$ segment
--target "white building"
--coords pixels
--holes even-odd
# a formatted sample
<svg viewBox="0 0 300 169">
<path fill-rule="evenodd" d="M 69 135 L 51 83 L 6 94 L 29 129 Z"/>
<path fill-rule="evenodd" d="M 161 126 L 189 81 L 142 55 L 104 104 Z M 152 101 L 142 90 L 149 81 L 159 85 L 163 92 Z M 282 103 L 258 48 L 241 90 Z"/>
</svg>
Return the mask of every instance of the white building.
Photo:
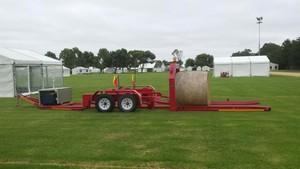
<svg viewBox="0 0 300 169">
<path fill-rule="evenodd" d="M 154 70 L 155 63 L 146 63 L 145 62 L 144 67 L 143 66 L 143 64 L 140 64 L 138 68 L 138 72 L 153 72 Z M 143 70 L 141 69 L 143 68 Z"/>
<path fill-rule="evenodd" d="M 210 71 L 210 67 L 208 66 L 203 66 L 201 70 L 204 71 Z"/>
<path fill-rule="evenodd" d="M 69 77 L 70 75 L 70 69 L 64 66 L 63 67 L 63 77 Z"/>
<path fill-rule="evenodd" d="M 72 69 L 72 75 L 83 74 L 90 74 L 91 72 L 92 71 L 88 68 L 80 67 L 76 67 Z"/>
<path fill-rule="evenodd" d="M 279 65 L 275 63 L 270 62 L 270 70 L 279 70 Z"/>
<path fill-rule="evenodd" d="M 193 67 L 191 66 L 189 66 L 185 69 L 188 71 L 192 71 L 193 69 Z"/>
<path fill-rule="evenodd" d="M 89 67 L 89 69 L 91 72 L 92 73 L 100 73 L 100 69 L 98 68 L 93 67 Z"/>
<path fill-rule="evenodd" d="M 154 70 L 152 71 L 157 72 L 162 72 L 166 71 L 166 67 L 163 62 L 160 67 L 154 67 Z"/>
<path fill-rule="evenodd" d="M 110 73 L 110 74 L 114 73 L 115 69 L 113 68 L 107 68 L 109 67 L 103 69 L 104 74 L 105 73 Z"/>
<path fill-rule="evenodd" d="M 184 67 L 180 67 L 180 72 L 186 71 L 186 68 Z"/>
</svg>

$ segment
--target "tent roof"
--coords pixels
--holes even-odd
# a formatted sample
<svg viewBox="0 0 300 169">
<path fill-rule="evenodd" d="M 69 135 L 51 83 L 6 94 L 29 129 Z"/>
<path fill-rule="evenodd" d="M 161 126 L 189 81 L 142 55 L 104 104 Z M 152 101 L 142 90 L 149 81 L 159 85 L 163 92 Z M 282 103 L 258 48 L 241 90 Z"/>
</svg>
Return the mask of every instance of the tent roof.
<svg viewBox="0 0 300 169">
<path fill-rule="evenodd" d="M 269 63 L 270 62 L 267 56 L 263 55 L 264 56 L 249 56 L 249 58 L 252 64 L 253 63 Z"/>
<path fill-rule="evenodd" d="M 214 57 L 214 63 L 217 64 L 231 64 L 232 62 L 231 57 Z"/>
<path fill-rule="evenodd" d="M 0 48 L 0 55 L 1 63 L 6 64 L 42 64 L 42 61 L 40 60 L 35 59 L 30 57 L 17 52 L 6 48 Z"/>
<path fill-rule="evenodd" d="M 248 56 L 242 56 L 240 57 L 231 57 L 233 65 L 235 63 L 247 64 L 250 64 L 250 61 Z"/>
<path fill-rule="evenodd" d="M 11 49 L 13 50 L 20 53 L 35 59 L 43 61 L 42 62 L 42 64 L 55 65 L 62 65 L 62 62 L 60 61 L 46 56 L 35 52 L 33 52 L 29 50 L 15 49 Z"/>
<path fill-rule="evenodd" d="M 35 64 L 56 65 L 62 65 L 62 62 L 37 53 L 31 51 L 25 50 L 16 49 L 0 48 L 0 57 L 1 63 L 6 64 Z"/>
</svg>

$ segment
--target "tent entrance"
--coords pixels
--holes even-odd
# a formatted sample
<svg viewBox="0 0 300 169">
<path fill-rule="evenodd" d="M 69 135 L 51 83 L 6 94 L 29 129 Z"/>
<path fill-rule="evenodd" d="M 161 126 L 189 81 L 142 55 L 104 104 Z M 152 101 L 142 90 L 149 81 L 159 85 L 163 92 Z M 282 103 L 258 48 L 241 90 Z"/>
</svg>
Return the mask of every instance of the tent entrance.
<svg viewBox="0 0 300 169">
<path fill-rule="evenodd" d="M 15 70 L 16 86 L 16 92 L 19 93 L 29 93 L 37 91 L 42 88 L 42 79 L 41 66 L 15 66 Z"/>
<path fill-rule="evenodd" d="M 15 70 L 16 86 L 16 92 L 19 93 L 29 93 L 29 81 L 28 74 L 29 70 L 28 72 L 29 67 L 27 66 L 17 66 L 16 68 L 15 66 Z"/>
</svg>

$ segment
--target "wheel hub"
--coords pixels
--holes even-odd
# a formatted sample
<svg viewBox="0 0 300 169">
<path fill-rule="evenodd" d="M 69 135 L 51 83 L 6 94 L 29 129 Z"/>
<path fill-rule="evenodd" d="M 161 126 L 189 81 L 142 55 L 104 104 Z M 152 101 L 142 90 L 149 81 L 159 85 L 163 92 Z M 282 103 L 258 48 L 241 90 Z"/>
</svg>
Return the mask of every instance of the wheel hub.
<svg viewBox="0 0 300 169">
<path fill-rule="evenodd" d="M 104 110 L 107 110 L 110 106 L 109 100 L 105 98 L 102 98 L 99 102 L 99 107 Z"/>
<path fill-rule="evenodd" d="M 133 105 L 133 103 L 131 99 L 125 98 L 124 98 L 121 103 L 122 107 L 127 110 L 131 109 Z"/>
</svg>

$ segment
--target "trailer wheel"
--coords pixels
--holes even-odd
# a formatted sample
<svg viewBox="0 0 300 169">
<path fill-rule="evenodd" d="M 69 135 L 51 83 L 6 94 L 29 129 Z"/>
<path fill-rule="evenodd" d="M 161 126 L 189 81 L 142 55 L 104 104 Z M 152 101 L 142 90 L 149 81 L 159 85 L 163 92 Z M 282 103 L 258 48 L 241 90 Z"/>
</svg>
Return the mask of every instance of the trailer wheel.
<svg viewBox="0 0 300 169">
<path fill-rule="evenodd" d="M 125 112 L 134 112 L 136 110 L 137 106 L 137 100 L 135 96 L 130 94 L 126 94 L 121 96 L 120 96 L 118 100 L 118 106 L 120 110 L 120 111 Z"/>
<path fill-rule="evenodd" d="M 113 111 L 115 102 L 114 103 L 114 99 L 111 95 L 103 94 L 101 95 L 97 98 L 95 103 L 96 107 L 96 109 L 100 112 L 109 112 Z"/>
</svg>

